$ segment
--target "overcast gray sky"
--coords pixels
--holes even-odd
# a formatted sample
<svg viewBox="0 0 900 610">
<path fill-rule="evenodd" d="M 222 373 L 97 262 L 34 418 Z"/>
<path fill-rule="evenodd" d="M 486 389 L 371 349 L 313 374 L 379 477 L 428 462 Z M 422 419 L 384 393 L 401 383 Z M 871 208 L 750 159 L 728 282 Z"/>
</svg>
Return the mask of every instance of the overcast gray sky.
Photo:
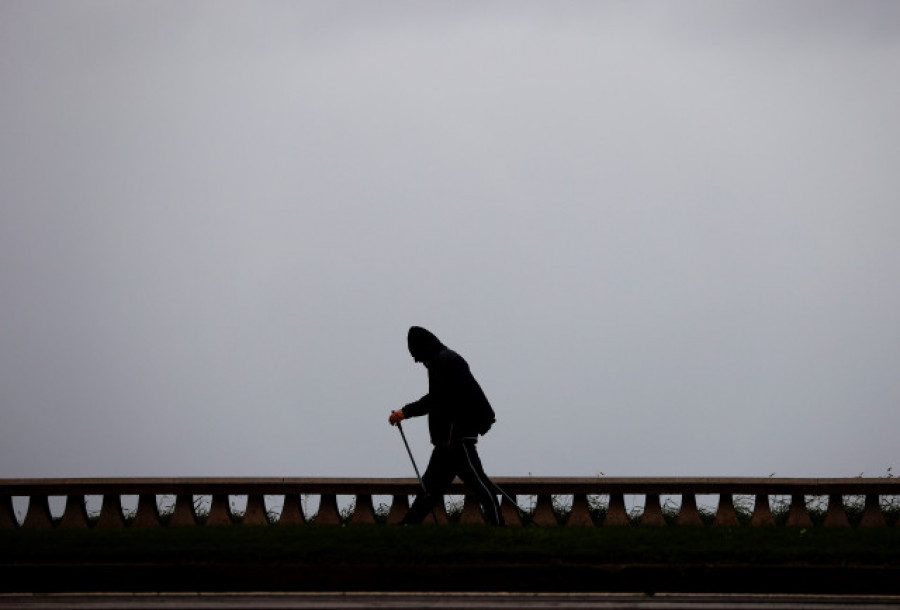
<svg viewBox="0 0 900 610">
<path fill-rule="evenodd" d="M 900 411 L 900 3 L 894 1 L 448 2 L 1 1 L 0 22 L 0 476 L 412 476 L 411 465 L 387 413 L 426 392 L 426 373 L 405 351 L 407 326 L 422 324 L 466 357 L 498 413 L 498 424 L 479 447 L 492 475 L 723 476 L 881 476 L 898 465 Z M 405 425 L 421 465 L 428 457 L 424 420 Z"/>
</svg>

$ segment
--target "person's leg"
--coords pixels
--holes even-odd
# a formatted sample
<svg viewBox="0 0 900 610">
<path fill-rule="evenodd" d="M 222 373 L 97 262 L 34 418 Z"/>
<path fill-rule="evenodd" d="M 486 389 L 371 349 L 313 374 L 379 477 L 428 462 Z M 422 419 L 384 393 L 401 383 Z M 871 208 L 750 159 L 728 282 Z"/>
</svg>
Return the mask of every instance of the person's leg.
<svg viewBox="0 0 900 610">
<path fill-rule="evenodd" d="M 455 476 L 454 465 L 449 449 L 445 447 L 435 447 L 427 467 L 422 477 L 422 482 L 427 493 L 417 493 L 415 500 L 401 523 L 406 524 L 417 524 L 422 522 L 431 512 L 436 503 L 441 500 L 444 492 L 452 482 Z"/>
<path fill-rule="evenodd" d="M 482 506 L 486 520 L 493 525 L 505 525 L 500 510 L 499 502 L 494 494 L 495 487 L 493 483 L 484 472 L 481 461 L 478 455 L 475 441 L 468 440 L 454 444 L 454 454 L 456 465 L 456 473 L 476 496 Z"/>
</svg>

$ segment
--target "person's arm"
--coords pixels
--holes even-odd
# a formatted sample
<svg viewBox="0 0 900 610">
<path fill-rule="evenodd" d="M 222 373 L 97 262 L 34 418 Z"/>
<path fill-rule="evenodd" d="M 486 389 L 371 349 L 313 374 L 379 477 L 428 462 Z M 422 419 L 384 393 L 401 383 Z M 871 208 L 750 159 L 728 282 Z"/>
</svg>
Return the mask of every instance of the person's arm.
<svg viewBox="0 0 900 610">
<path fill-rule="evenodd" d="M 401 409 L 405 417 L 403 418 L 416 417 L 428 414 L 430 411 L 434 401 L 430 393 L 416 401 L 408 404 Z"/>
<path fill-rule="evenodd" d="M 432 401 L 429 395 L 425 395 L 419 400 L 409 404 L 402 408 L 394 411 L 390 414 L 389 421 L 390 425 L 395 425 L 406 418 L 419 416 L 427 414 L 430 410 Z"/>
<path fill-rule="evenodd" d="M 406 418 L 422 416 L 430 413 L 438 402 L 437 398 L 444 390 L 444 386 L 445 368 L 441 362 L 435 362 L 429 370 L 429 392 L 418 400 L 408 404 L 402 408 L 391 413 L 389 420 L 390 424 L 394 425 Z"/>
</svg>

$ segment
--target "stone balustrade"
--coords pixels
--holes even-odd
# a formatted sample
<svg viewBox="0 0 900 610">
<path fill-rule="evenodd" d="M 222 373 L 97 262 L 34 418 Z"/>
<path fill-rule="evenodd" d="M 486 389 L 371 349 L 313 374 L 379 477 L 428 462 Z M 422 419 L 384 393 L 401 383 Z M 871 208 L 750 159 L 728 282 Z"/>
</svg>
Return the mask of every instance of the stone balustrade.
<svg viewBox="0 0 900 610">
<path fill-rule="evenodd" d="M 123 478 L 119 479 L 0 479 L 0 529 L 100 528 L 241 525 L 305 524 L 314 518 L 315 524 L 398 523 L 409 507 L 409 498 L 421 491 L 415 478 Z M 781 520 L 785 526 L 813 527 L 808 505 L 811 498 L 827 499 L 827 508 L 819 524 L 826 527 L 850 527 L 846 498 L 860 499 L 862 513 L 858 521 L 859 527 L 886 526 L 884 504 L 895 508 L 900 497 L 900 479 L 886 478 L 787 479 L 783 478 L 645 478 L 507 477 L 494 480 L 510 497 L 533 499 L 525 516 L 505 498 L 500 499 L 507 525 L 567 526 L 660 526 L 664 525 L 699 526 L 711 521 L 713 526 L 775 526 L 770 498 L 791 498 L 786 518 Z M 462 523 L 484 522 L 476 501 L 457 480 L 446 495 L 465 497 L 457 520 Z M 697 496 L 711 496 L 716 499 L 715 518 L 702 520 Z M 753 498 L 752 515 L 740 521 L 734 498 Z M 666 518 L 662 497 L 679 497 L 676 518 Z M 386 515 L 377 513 L 372 500 L 381 495 L 391 499 Z M 306 514 L 301 498 L 318 497 L 316 516 Z M 237 516 L 230 503 L 234 496 L 246 497 L 246 508 Z M 87 497 L 101 497 L 99 514 L 88 515 Z M 284 498 L 278 515 L 268 509 L 266 497 Z M 135 510 L 126 517 L 122 497 L 137 498 Z M 161 515 L 159 497 L 174 497 L 174 505 Z M 442 504 L 435 513 L 439 523 L 448 523 L 447 511 Z M 196 507 L 197 498 L 206 498 L 210 506 L 201 515 Z M 17 518 L 15 504 L 23 505 L 26 497 L 28 502 L 23 519 Z M 566 504 L 565 517 L 553 505 L 562 498 Z M 51 500 L 57 505 L 63 499 L 65 508 L 53 515 Z M 353 499 L 342 511 L 339 507 L 339 497 Z M 599 496 L 607 499 L 598 513 L 596 501 Z M 637 498 L 631 510 L 626 507 L 626 498 Z M 900 524 L 892 513 L 891 523 Z"/>
</svg>

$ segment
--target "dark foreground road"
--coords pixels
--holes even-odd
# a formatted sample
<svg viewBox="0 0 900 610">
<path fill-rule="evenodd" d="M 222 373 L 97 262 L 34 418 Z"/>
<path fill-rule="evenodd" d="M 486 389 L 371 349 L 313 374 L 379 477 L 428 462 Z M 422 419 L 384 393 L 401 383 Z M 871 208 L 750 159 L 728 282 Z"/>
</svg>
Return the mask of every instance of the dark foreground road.
<svg viewBox="0 0 900 610">
<path fill-rule="evenodd" d="M 355 610 L 369 608 L 404 610 L 417 608 L 451 610 L 490 609 L 521 609 L 526 610 L 595 608 L 600 609 L 637 608 L 641 610 L 712 610 L 716 608 L 746 610 L 784 608 L 790 610 L 835 610 L 839 608 L 854 608 L 871 610 L 900 608 L 900 596 L 840 596 L 710 595 L 574 594 L 468 593 L 282 593 L 246 593 L 174 594 L 143 593 L 139 594 L 76 594 L 0 595 L 0 608 L 15 608 L 25 610 L 57 610 L 68 608 L 84 610 L 177 609 L 214 610 L 248 609 L 290 609 Z"/>
<path fill-rule="evenodd" d="M 407 593 L 439 591 L 468 592 L 518 592 L 526 595 L 535 593 L 710 594 L 801 595 L 871 595 L 900 596 L 900 566 L 843 566 L 797 565 L 792 566 L 706 565 L 664 565 L 442 564 L 397 564 L 390 566 L 347 563 L 343 565 L 311 565 L 242 563 L 176 564 L 42 564 L 0 564 L 0 593 L 73 593 L 77 592 L 140 593 L 248 592 L 264 591 L 286 593 L 401 591 Z"/>
</svg>

